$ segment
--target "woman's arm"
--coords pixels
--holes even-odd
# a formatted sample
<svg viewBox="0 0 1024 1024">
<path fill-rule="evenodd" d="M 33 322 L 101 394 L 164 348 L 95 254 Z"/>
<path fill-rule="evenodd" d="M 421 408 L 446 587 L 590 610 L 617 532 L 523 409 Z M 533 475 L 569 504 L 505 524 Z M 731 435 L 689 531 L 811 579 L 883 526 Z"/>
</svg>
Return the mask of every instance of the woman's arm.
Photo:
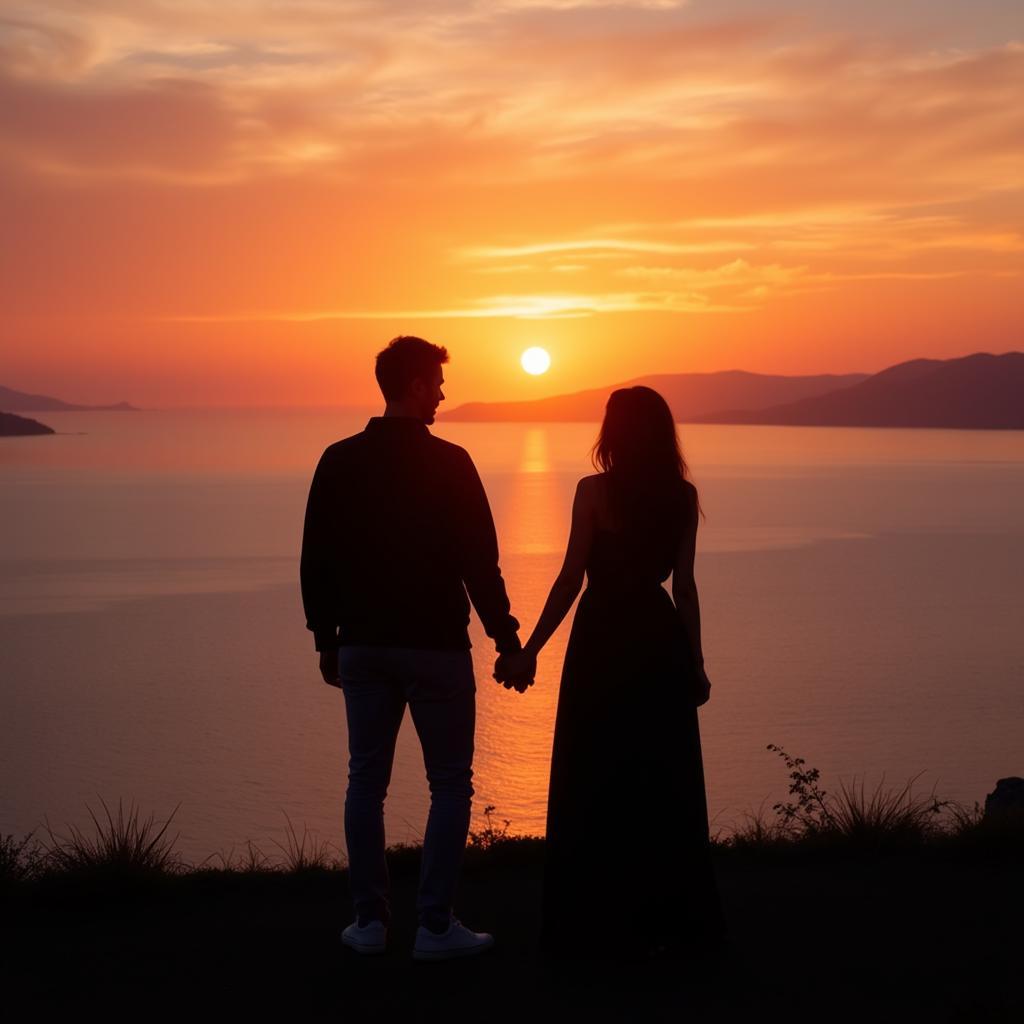
<svg viewBox="0 0 1024 1024">
<path fill-rule="evenodd" d="M 581 590 L 587 561 L 594 535 L 594 514 L 593 483 L 587 483 L 594 478 L 582 478 L 577 485 L 572 508 L 570 533 L 563 565 L 551 588 L 538 622 L 523 649 L 523 658 L 535 665 L 536 657 L 561 623 Z M 509 655 L 510 660 L 515 659 L 517 655 Z"/>
<path fill-rule="evenodd" d="M 694 576 L 694 568 L 697 526 L 696 501 L 691 503 L 678 553 L 672 580 L 672 594 L 695 659 L 695 666 L 699 669 L 703 668 L 704 660 L 701 642 L 700 614 L 698 594 Z"/>
</svg>

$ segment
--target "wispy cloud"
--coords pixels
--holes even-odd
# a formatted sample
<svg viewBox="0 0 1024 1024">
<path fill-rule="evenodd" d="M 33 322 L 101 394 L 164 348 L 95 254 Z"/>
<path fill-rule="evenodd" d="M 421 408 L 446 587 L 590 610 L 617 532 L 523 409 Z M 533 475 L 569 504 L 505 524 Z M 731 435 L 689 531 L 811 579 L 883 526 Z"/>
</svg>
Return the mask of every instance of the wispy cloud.
<svg viewBox="0 0 1024 1024">
<path fill-rule="evenodd" d="M 636 181 L 736 177 L 774 189 L 781 175 L 798 175 L 813 191 L 882 194 L 896 182 L 913 181 L 920 194 L 934 198 L 969 192 L 981 184 L 1021 187 L 1021 135 L 1016 100 L 1024 87 L 1024 48 L 1015 42 L 975 52 L 922 50 L 853 35 L 791 40 L 792 23 L 777 17 L 707 17 L 677 3 L 548 2 L 379 4 L 310 2 L 285 8 L 268 0 L 236 4 L 96 1 L 86 19 L 79 4 L 66 0 L 39 7 L 18 4 L 0 27 L 5 82 L 0 137 L 8 159 L 117 175 L 151 172 L 195 183 L 306 169 L 334 177 L 369 168 L 388 176 L 389 159 L 421 137 L 435 143 L 430 175 L 459 174 L 458 156 L 476 150 L 473 173 L 483 179 L 628 175 Z M 167 120 L 173 155 L 145 138 Z M 174 128 L 178 120 L 196 121 L 194 138 Z"/>
<path fill-rule="evenodd" d="M 674 254 L 718 251 L 722 248 L 732 249 L 737 244 L 732 242 L 699 244 L 678 243 L 638 240 L 608 239 L 579 239 L 573 240 L 533 243 L 516 246 L 467 246 L 458 253 L 468 259 L 504 259 L 535 255 L 566 254 L 583 255 L 594 251 L 613 254 L 653 253 Z"/>
<path fill-rule="evenodd" d="M 246 213 L 208 235 L 224 246 L 222 264 L 268 259 L 259 245 L 219 240 L 260 230 L 314 256 L 315 289 L 288 267 L 264 278 L 289 285 L 265 300 L 273 311 L 221 316 L 229 321 L 591 316 L 609 312 L 728 313 L 759 308 L 776 297 L 873 280 L 939 281 L 977 273 L 995 278 L 1016 273 L 1024 243 L 1024 44 L 1011 36 L 983 43 L 885 32 L 876 17 L 828 23 L 780 7 L 639 0 L 316 0 L 287 5 L 271 0 L 92 0 L 51 0 L 43 6 L 13 0 L 0 16 L 0 175 L 71 206 L 107 189 L 153 189 L 155 264 L 181 242 L 177 213 L 157 214 L 171 196 L 202 225 L 219 224 L 225 195 L 247 197 Z M 152 303 L 162 309 L 221 308 L 195 284 Z M 374 277 L 359 263 L 406 268 L 406 290 L 351 285 Z M 222 307 L 251 309 L 241 284 Z M 142 245 L 125 229 L 124 253 Z M 217 322 L 215 313 L 181 319 Z"/>
<path fill-rule="evenodd" d="M 599 313 L 640 312 L 676 312 L 701 313 L 736 312 L 749 307 L 715 302 L 701 294 L 668 290 L 662 291 L 605 293 L 599 294 L 534 294 L 488 296 L 461 307 L 448 308 L 293 311 L 260 311 L 218 315 L 183 315 L 163 318 L 169 322 L 194 323 L 280 322 L 299 323 L 338 320 L 392 320 L 505 318 L 524 319 L 558 319 L 588 317 Z"/>
</svg>

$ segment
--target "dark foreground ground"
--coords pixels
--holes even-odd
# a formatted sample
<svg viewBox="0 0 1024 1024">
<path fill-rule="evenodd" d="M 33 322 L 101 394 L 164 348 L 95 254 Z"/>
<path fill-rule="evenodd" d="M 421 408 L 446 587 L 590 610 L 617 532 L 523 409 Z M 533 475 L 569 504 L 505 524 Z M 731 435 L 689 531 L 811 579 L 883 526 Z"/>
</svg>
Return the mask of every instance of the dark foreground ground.
<svg viewBox="0 0 1024 1024">
<path fill-rule="evenodd" d="M 69 878 L 16 886 L 4 893 L 0 927 L 0 991 L 9 1021 L 53 1009 L 96 1011 L 107 1018 L 236 1019 L 274 1014 L 343 1021 L 511 1020 L 708 1021 L 1024 1021 L 1024 869 L 1016 859 L 911 853 L 884 857 L 811 858 L 716 851 L 716 868 L 736 948 L 720 960 L 683 957 L 648 963 L 582 964 L 575 972 L 554 972 L 536 956 L 542 853 L 539 842 L 520 842 L 469 857 L 455 911 L 467 926 L 495 934 L 496 946 L 478 958 L 427 964 L 412 961 L 417 851 L 393 858 L 395 916 L 386 955 L 362 958 L 340 945 L 340 929 L 352 919 L 345 873 L 333 870 L 298 874 L 195 874 L 136 884 L 121 879 L 106 887 Z M 613 911 L 608 921 L 607 944 L 618 943 L 623 918 Z"/>
</svg>

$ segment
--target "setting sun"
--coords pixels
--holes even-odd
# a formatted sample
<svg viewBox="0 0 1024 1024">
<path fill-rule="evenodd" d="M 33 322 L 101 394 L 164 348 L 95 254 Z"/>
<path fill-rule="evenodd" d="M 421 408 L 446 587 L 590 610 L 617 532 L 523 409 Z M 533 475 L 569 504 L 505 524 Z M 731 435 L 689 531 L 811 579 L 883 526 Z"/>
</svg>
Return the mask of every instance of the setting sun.
<svg viewBox="0 0 1024 1024">
<path fill-rule="evenodd" d="M 532 375 L 540 375 L 544 373 L 549 369 L 551 361 L 549 353 L 545 349 L 538 347 L 532 347 L 523 352 L 521 359 L 521 365 L 526 372 Z"/>
</svg>

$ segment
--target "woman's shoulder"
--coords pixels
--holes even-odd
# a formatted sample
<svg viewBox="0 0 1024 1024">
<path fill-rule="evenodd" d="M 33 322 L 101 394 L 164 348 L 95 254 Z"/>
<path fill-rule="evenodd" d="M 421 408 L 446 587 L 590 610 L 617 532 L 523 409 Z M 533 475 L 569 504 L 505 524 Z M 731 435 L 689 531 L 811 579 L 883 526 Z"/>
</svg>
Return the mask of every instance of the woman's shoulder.
<svg viewBox="0 0 1024 1024">
<path fill-rule="evenodd" d="M 608 492 L 607 473 L 599 472 L 584 476 L 578 480 L 576 492 L 579 499 L 592 505 L 604 503 Z"/>
<path fill-rule="evenodd" d="M 597 473 L 584 476 L 577 480 L 576 489 L 577 496 L 583 498 L 593 498 L 594 496 L 603 492 L 606 474 L 604 473 Z"/>
<path fill-rule="evenodd" d="M 595 522 L 601 523 L 608 520 L 608 512 L 610 501 L 607 486 L 607 474 L 603 472 L 586 475 L 578 480 L 576 490 L 576 500 L 581 511 Z"/>
<path fill-rule="evenodd" d="M 696 486 L 689 480 L 684 479 L 681 492 L 682 496 L 682 503 L 687 519 L 697 520 L 698 516 L 699 503 L 698 498 L 698 492 Z"/>
</svg>

